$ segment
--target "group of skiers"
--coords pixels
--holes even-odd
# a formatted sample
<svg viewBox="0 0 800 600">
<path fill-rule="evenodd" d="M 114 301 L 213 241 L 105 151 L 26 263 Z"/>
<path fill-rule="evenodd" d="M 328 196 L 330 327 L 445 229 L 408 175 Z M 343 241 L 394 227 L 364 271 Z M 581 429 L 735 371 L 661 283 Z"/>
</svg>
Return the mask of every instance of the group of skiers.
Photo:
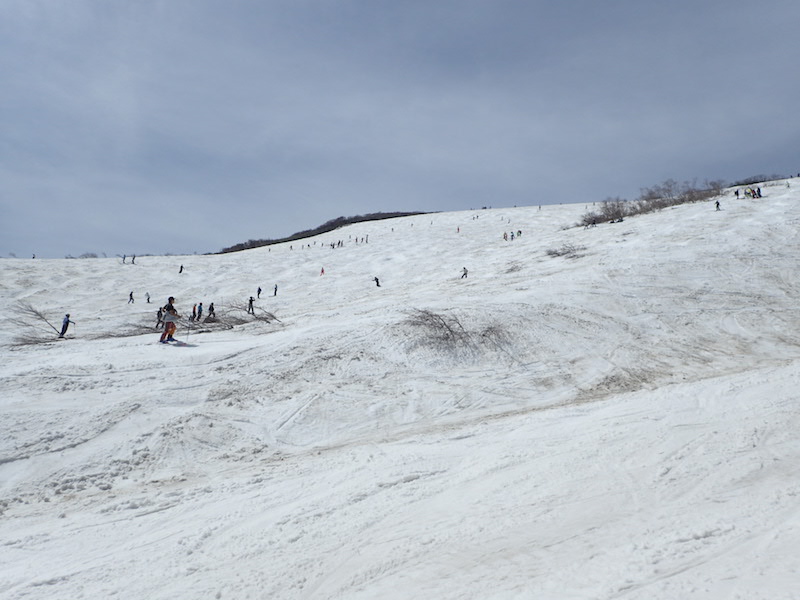
<svg viewBox="0 0 800 600">
<path fill-rule="evenodd" d="M 749 198 L 762 198 L 761 187 L 755 188 L 746 188 L 744 191 L 744 195 Z M 735 192 L 735 196 L 738 200 L 740 197 L 740 190 L 736 188 Z"/>
<path fill-rule="evenodd" d="M 167 304 L 163 307 L 159 307 L 157 314 L 156 330 L 163 327 L 166 331 L 167 324 L 172 320 L 169 318 L 172 310 L 174 310 L 174 297 L 170 297 Z M 189 317 L 190 321 L 201 321 L 203 317 L 203 303 L 193 304 L 192 315 Z M 208 308 L 208 315 L 205 320 L 213 320 L 215 317 L 215 309 L 213 301 Z"/>
</svg>

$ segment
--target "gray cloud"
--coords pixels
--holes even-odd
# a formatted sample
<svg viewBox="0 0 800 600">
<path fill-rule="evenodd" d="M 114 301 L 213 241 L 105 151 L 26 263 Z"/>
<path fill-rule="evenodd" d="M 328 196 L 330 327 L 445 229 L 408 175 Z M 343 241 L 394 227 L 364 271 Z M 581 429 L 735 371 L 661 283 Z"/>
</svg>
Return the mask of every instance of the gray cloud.
<svg viewBox="0 0 800 600">
<path fill-rule="evenodd" d="M 121 3 L 25 0 L 0 4 L 0 75 L 4 83 L 0 124 L 0 197 L 6 217 L 0 224 L 0 255 L 174 252 L 212 251 L 250 238 L 281 237 L 338 216 L 387 210 L 454 210 L 480 206 L 603 200 L 607 196 L 635 197 L 641 187 L 668 179 L 734 179 L 762 172 L 794 173 L 800 128 L 793 115 L 800 91 L 792 72 L 799 45 L 792 27 L 800 13 L 794 1 L 618 2 L 443 1 L 439 2 L 319 1 L 224 2 L 217 0 Z"/>
</svg>

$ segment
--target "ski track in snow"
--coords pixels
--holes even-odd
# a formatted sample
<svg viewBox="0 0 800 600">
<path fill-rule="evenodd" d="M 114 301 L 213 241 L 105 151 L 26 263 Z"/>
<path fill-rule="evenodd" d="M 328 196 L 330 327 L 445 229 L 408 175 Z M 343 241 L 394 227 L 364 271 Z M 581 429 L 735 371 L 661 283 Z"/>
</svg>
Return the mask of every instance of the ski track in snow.
<svg viewBox="0 0 800 600">
<path fill-rule="evenodd" d="M 76 323 L 66 341 L 21 345 L 21 326 L 12 319 L 0 322 L 0 426 L 0 598 L 129 598 L 590 598 L 659 599 L 690 598 L 790 599 L 800 587 L 796 551 L 800 543 L 800 455 L 798 397 L 800 330 L 797 276 L 800 181 L 766 187 L 763 200 L 725 198 L 720 213 L 710 200 L 587 229 L 573 226 L 590 207 L 580 204 L 432 214 L 353 225 L 310 240 L 220 256 L 138 257 L 136 266 L 113 259 L 0 261 L 0 298 L 6 308 L 29 302 L 57 326 L 66 311 Z M 171 294 L 185 316 L 194 302 L 215 302 L 218 316 L 237 315 L 258 286 L 271 291 L 255 303 L 280 321 L 251 320 L 227 329 L 182 323 L 176 336 L 192 346 L 178 349 L 156 344 L 155 310 Z M 567 245 L 582 249 L 573 258 L 546 253 Z M 37 323 L 29 333 L 52 339 L 52 328 Z M 428 311 L 449 328 L 432 328 L 419 311 Z M 502 233 L 523 231 L 522 237 L 504 243 Z"/>
</svg>

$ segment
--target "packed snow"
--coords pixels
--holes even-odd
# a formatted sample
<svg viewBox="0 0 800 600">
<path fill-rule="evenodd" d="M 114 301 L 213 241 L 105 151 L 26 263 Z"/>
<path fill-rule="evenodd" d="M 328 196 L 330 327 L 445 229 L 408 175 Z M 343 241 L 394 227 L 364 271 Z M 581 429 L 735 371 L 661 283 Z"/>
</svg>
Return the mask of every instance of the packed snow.
<svg viewBox="0 0 800 600">
<path fill-rule="evenodd" d="M 11 600 L 38 598 L 237 599 L 770 599 L 800 598 L 800 321 L 797 267 L 800 250 L 800 179 L 762 183 L 763 199 L 737 198 L 727 189 L 717 212 L 713 199 L 587 228 L 575 225 L 596 206 L 577 203 L 429 214 L 350 225 L 325 235 L 232 254 L 126 258 L 0 260 L 0 300 L 7 316 L 0 323 L 0 598 Z M 155 313 L 170 295 L 183 316 L 176 336 L 187 345 L 159 344 Z M 214 303 L 218 322 L 192 322 L 185 318 L 197 302 Z M 72 321 L 65 340 L 56 340 L 65 312 Z M 246 299 L 264 289 L 249 316 Z M 36 308 L 49 324 L 24 312 Z"/>
</svg>

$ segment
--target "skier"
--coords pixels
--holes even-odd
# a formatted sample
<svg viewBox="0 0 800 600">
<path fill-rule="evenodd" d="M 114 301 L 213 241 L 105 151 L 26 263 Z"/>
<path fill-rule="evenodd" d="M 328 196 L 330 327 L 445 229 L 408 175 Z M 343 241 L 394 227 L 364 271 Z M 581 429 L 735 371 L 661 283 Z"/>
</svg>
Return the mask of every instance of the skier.
<svg viewBox="0 0 800 600">
<path fill-rule="evenodd" d="M 374 281 L 375 281 L 377 287 L 381 287 L 380 284 L 379 279 L 378 277 L 374 277 Z"/>
<path fill-rule="evenodd" d="M 468 271 L 466 267 L 463 267 L 461 278 L 467 278 L 468 274 Z"/>
<path fill-rule="evenodd" d="M 184 267 L 185 266 L 181 265 L 179 270 L 179 274 L 180 274 L 184 271 Z"/>
<path fill-rule="evenodd" d="M 70 314 L 67 313 L 64 318 L 62 322 L 62 328 L 60 333 L 59 338 L 64 338 L 68 328 L 69 323 L 76 324 L 70 320 Z"/>
<path fill-rule="evenodd" d="M 165 324 L 165 328 L 160 338 L 160 343 L 166 343 L 170 341 L 174 341 L 173 335 L 177 328 L 176 326 L 176 322 L 180 316 L 177 312 L 174 306 L 175 298 L 170 296 L 167 305 L 164 306 L 164 315 L 163 319 Z"/>
<path fill-rule="evenodd" d="M 715 203 L 716 209 L 716 211 L 720 211 L 720 203 L 718 199 Z"/>
<path fill-rule="evenodd" d="M 163 315 L 163 308 L 161 307 L 160 306 L 157 312 L 157 320 L 156 329 L 158 329 L 164 326 Z"/>
</svg>

